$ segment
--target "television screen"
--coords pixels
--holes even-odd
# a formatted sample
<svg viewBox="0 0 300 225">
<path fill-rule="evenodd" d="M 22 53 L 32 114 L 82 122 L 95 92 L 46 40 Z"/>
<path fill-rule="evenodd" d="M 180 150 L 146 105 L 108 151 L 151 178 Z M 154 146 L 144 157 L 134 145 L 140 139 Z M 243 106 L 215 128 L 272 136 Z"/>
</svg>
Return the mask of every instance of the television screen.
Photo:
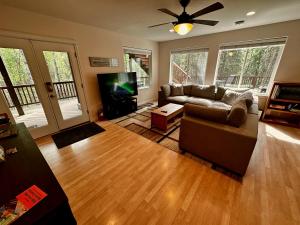
<svg viewBox="0 0 300 225">
<path fill-rule="evenodd" d="M 102 97 L 109 96 L 133 96 L 138 94 L 136 73 L 134 72 L 127 72 L 125 73 L 118 73 L 102 74 L 98 74 L 98 80 Z"/>
</svg>

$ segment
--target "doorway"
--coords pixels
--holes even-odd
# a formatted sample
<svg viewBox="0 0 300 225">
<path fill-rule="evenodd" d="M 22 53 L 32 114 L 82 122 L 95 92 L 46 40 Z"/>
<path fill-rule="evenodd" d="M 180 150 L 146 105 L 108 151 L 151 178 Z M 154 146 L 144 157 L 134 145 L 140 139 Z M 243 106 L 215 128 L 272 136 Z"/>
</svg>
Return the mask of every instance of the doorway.
<svg viewBox="0 0 300 225">
<path fill-rule="evenodd" d="M 5 106 L 1 111 L 7 112 L 16 123 L 24 123 L 31 133 L 34 138 L 41 137 L 78 124 L 83 123 L 89 120 L 83 89 L 76 56 L 75 46 L 71 44 L 48 42 L 4 37 L 0 37 L 0 97 L 1 105 Z"/>
</svg>

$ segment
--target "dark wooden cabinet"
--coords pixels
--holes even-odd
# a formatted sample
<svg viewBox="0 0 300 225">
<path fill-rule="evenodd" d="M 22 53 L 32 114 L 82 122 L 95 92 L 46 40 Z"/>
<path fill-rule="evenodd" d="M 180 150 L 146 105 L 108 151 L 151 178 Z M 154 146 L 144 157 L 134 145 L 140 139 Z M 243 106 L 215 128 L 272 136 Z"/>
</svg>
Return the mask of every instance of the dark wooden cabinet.
<svg viewBox="0 0 300 225">
<path fill-rule="evenodd" d="M 0 145 L 7 149 L 7 148 L 16 147 L 18 151 L 16 154 L 7 156 L 6 161 L 0 164 L 0 206 L 8 203 L 12 199 L 33 185 L 37 185 L 41 189 L 48 194 L 48 196 L 15 221 L 13 224 L 43 225 L 58 224 L 70 225 L 77 224 L 69 205 L 67 197 L 54 175 L 31 136 L 24 124 L 15 125 L 18 131 L 17 136 L 0 140 Z"/>
</svg>

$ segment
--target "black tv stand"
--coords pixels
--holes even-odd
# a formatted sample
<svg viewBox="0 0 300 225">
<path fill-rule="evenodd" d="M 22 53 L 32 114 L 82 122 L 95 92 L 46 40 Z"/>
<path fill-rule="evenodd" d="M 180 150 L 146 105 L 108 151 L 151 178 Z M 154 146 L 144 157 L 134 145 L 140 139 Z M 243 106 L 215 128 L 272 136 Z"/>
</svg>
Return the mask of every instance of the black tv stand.
<svg viewBox="0 0 300 225">
<path fill-rule="evenodd" d="M 125 96 L 119 95 L 109 95 L 111 96 L 107 97 L 103 103 L 103 111 L 104 117 L 108 119 L 112 119 L 127 115 L 137 110 L 137 98 L 135 97 L 129 96 L 123 95 Z"/>
</svg>

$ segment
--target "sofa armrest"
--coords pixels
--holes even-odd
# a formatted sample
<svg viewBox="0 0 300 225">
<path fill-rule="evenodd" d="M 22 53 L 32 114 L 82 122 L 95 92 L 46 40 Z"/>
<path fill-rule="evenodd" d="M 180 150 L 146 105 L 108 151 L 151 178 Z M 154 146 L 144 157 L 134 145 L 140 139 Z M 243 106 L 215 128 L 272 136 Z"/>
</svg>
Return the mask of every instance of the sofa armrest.
<svg viewBox="0 0 300 225">
<path fill-rule="evenodd" d="M 160 107 L 164 105 L 168 104 L 167 98 L 163 92 L 164 91 L 159 91 L 158 94 L 158 106 Z"/>
<path fill-rule="evenodd" d="M 256 114 L 248 114 L 246 122 L 242 126 L 238 128 L 227 125 L 209 121 L 185 115 L 181 120 L 179 140 L 179 147 L 184 151 L 190 152 L 216 164 L 224 167 L 241 175 L 244 175 L 248 166 L 250 159 L 256 143 L 257 137 L 258 119 Z"/>
</svg>

